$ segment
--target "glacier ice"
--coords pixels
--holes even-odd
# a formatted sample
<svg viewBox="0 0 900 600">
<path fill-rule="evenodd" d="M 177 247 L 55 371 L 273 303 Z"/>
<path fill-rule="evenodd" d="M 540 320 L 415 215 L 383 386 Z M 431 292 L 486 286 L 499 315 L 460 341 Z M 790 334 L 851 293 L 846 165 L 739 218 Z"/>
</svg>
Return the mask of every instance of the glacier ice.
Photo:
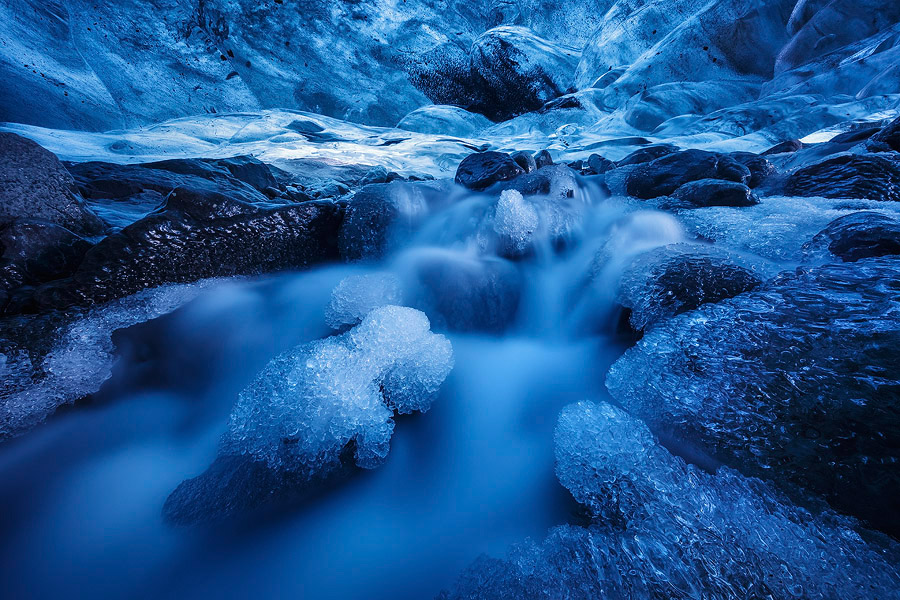
<svg viewBox="0 0 900 600">
<path fill-rule="evenodd" d="M 521 193 L 515 190 L 505 190 L 501 193 L 495 209 L 494 230 L 503 240 L 508 248 L 508 253 L 514 256 L 523 254 L 531 244 L 531 240 L 539 225 L 539 217 L 536 209 L 530 204 L 525 201 Z"/>
<path fill-rule="evenodd" d="M 480 558 L 461 575 L 453 589 L 442 594 L 442 599 L 569 598 L 646 598 L 651 599 L 694 598 L 716 600 L 747 598 L 895 598 L 900 576 L 891 561 L 899 549 L 894 541 L 858 531 L 858 522 L 829 511 L 811 512 L 792 504 L 769 484 L 723 468 L 713 475 L 685 462 L 660 446 L 643 423 L 612 405 L 585 401 L 564 408 L 555 431 L 556 469 L 560 481 L 585 508 L 591 521 L 586 527 L 568 525 L 555 528 L 542 543 L 527 542 L 514 547 L 505 559 Z"/>
<path fill-rule="evenodd" d="M 631 326 L 637 331 L 642 331 L 662 319 L 694 309 L 703 304 L 720 301 L 757 288 L 773 269 L 761 261 L 741 256 L 712 245 L 683 243 L 663 246 L 648 251 L 638 256 L 622 275 L 616 299 L 618 303 L 629 310 Z"/>
<path fill-rule="evenodd" d="M 859 210 L 864 210 L 887 215 L 896 215 L 899 207 L 892 203 L 862 200 L 850 202 L 837 199 L 771 196 L 761 198 L 759 204 L 737 210 L 727 207 L 713 207 L 674 211 L 679 221 L 689 233 L 702 239 L 713 241 L 719 245 L 754 254 L 771 260 L 798 263 L 810 258 L 803 247 L 833 220 Z"/>
<path fill-rule="evenodd" d="M 880 257 L 786 271 L 761 288 L 715 304 L 708 304 L 659 324 L 611 367 L 606 383 L 613 397 L 657 432 L 664 432 L 750 475 L 770 478 L 793 494 L 806 490 L 823 496 L 836 507 L 864 519 L 885 531 L 900 532 L 898 497 L 900 474 L 894 452 L 900 438 L 900 421 L 896 405 L 896 388 L 900 373 L 896 350 L 900 341 L 900 261 L 895 257 Z"/>
<path fill-rule="evenodd" d="M 205 280 L 188 285 L 171 285 L 148 290 L 76 314 L 52 313 L 42 315 L 7 318 L 0 326 L 0 372 L 3 382 L 0 392 L 0 440 L 19 435 L 41 423 L 61 406 L 73 403 L 96 392 L 111 375 L 116 358 L 112 335 L 114 331 L 153 319 L 176 309 L 215 284 L 217 280 Z"/>
<path fill-rule="evenodd" d="M 372 468 L 380 464 L 387 455 L 394 425 L 393 414 L 426 411 L 453 365 L 452 347 L 444 336 L 431 333 L 428 318 L 418 310 L 396 306 L 384 306 L 371 311 L 360 324 L 345 334 L 299 346 L 275 358 L 239 396 L 230 418 L 228 430 L 222 441 L 222 454 L 243 455 L 277 470 L 316 474 L 335 469 L 339 466 L 341 453 L 348 444 L 355 444 L 355 462 L 359 467 Z"/>
<path fill-rule="evenodd" d="M 377 272 L 349 276 L 340 281 L 331 294 L 331 298 L 326 311 L 326 323 L 334 329 L 340 330 L 346 326 L 354 326 L 361 322 L 367 315 L 375 309 L 385 306 L 402 304 L 402 295 L 401 284 L 398 278 L 390 273 Z"/>
<path fill-rule="evenodd" d="M 826 259 L 830 256 L 838 257 L 847 263 L 864 258 L 900 254 L 900 220 L 896 216 L 870 211 L 858 211 L 839 217 L 831 222 L 804 246 L 804 251 L 811 257 L 819 256 Z"/>
</svg>

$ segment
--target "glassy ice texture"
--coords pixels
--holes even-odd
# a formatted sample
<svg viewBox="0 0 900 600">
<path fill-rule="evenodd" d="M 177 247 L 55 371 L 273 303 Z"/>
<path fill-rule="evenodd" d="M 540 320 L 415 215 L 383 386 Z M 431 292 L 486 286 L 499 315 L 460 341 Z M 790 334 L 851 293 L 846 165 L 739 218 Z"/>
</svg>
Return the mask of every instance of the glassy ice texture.
<svg viewBox="0 0 900 600">
<path fill-rule="evenodd" d="M 509 246 L 509 251 L 514 254 L 524 253 L 531 243 L 531 239 L 539 226 L 539 218 L 537 210 L 523 198 L 522 194 L 516 190 L 506 190 L 501 193 L 495 209 L 494 230 Z"/>
<path fill-rule="evenodd" d="M 102 305 L 91 310 L 73 314 L 53 313 L 23 323 L 7 322 L 0 335 L 0 439 L 16 436 L 39 424 L 62 405 L 69 404 L 95 393 L 110 376 L 117 357 L 111 335 L 114 331 L 153 319 L 170 312 L 191 300 L 212 284 L 214 279 L 187 285 L 162 286 Z"/>
<path fill-rule="evenodd" d="M 508 558 L 479 559 L 446 598 L 672 600 L 900 599 L 900 0 L 5 0 L 0 3 L 0 583 L 9 598 L 200 597 L 431 598 L 482 551 Z M 211 278 L 241 278 L 191 301 Z"/>
<path fill-rule="evenodd" d="M 715 246 L 703 244 L 672 244 L 651 250 L 639 256 L 623 274 L 617 299 L 620 304 L 630 310 L 630 322 L 635 330 L 643 330 L 661 319 L 691 310 L 701 305 L 731 297 L 758 287 L 772 267 L 768 267 L 761 261 L 743 257 Z"/>
<path fill-rule="evenodd" d="M 443 598 L 489 599 L 514 598 L 637 598 L 656 599 L 689 598 L 711 600 L 755 598 L 854 599 L 896 599 L 900 576 L 890 562 L 899 548 L 885 537 L 870 544 L 858 530 L 858 522 L 826 510 L 815 514 L 794 505 L 770 485 L 723 467 L 715 475 L 688 464 L 659 446 L 645 424 L 612 405 L 584 401 L 564 408 L 555 431 L 556 469 L 560 481 L 585 508 L 592 522 L 587 527 L 565 526 L 554 529 L 542 543 L 527 542 L 513 549 L 506 559 L 480 558 L 461 576 L 452 592 L 445 592 Z"/>
<path fill-rule="evenodd" d="M 332 292 L 330 302 L 326 310 L 326 322 L 331 328 L 339 330 L 346 326 L 353 326 L 358 324 L 374 309 L 389 305 L 398 305 L 402 303 L 402 293 L 399 279 L 391 273 L 369 273 L 358 275 L 351 275 L 341 281 Z"/>
<path fill-rule="evenodd" d="M 900 470 L 895 454 L 900 440 L 900 413 L 896 402 L 900 359 L 900 258 L 882 257 L 805 269 L 783 274 L 762 288 L 716 304 L 709 304 L 658 325 L 611 367 L 606 384 L 615 399 L 654 429 L 695 445 L 718 459 L 751 475 L 769 478 L 791 490 L 805 489 L 822 495 L 835 506 L 889 531 L 900 532 Z"/>
<path fill-rule="evenodd" d="M 223 440 L 223 454 L 245 455 L 274 469 L 309 474 L 326 472 L 338 467 L 342 450 L 351 442 L 355 444 L 355 463 L 364 469 L 380 465 L 388 453 L 394 414 L 426 411 L 453 364 L 452 347 L 444 336 L 431 333 L 428 318 L 418 310 L 395 306 L 384 306 L 369 313 L 358 326 L 347 333 L 298 347 L 274 359 L 240 395 L 230 418 L 229 428 Z"/>
</svg>

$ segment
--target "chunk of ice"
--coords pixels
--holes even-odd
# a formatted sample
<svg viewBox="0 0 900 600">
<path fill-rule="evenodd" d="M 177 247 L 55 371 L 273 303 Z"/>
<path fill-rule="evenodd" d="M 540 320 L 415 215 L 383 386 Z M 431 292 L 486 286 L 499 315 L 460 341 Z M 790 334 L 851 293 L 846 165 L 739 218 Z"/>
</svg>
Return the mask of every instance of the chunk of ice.
<svg viewBox="0 0 900 600">
<path fill-rule="evenodd" d="M 814 515 L 791 504 L 768 484 L 724 468 L 714 475 L 687 464 L 658 445 L 643 423 L 611 405 L 583 402 L 568 406 L 562 413 L 555 433 L 558 477 L 578 501 L 585 505 L 593 521 L 587 528 L 569 525 L 555 528 L 541 544 L 530 542 L 514 547 L 506 559 L 479 558 L 459 579 L 453 591 L 442 594 L 443 600 L 458 599 L 572 598 L 576 599 L 610 598 L 736 600 L 750 597 L 822 599 L 896 598 L 900 577 L 892 562 L 898 550 L 896 542 L 869 532 L 869 543 L 857 532 L 858 522 L 829 511 Z"/>
<path fill-rule="evenodd" d="M 530 245 L 533 237 L 540 224 L 539 216 L 535 207 L 525 200 L 522 194 L 516 190 L 506 190 L 501 193 L 500 198 L 496 206 L 495 217 L 493 228 L 496 233 L 504 238 L 510 249 L 515 254 L 524 253 Z"/>
<path fill-rule="evenodd" d="M 393 414 L 428 410 L 440 386 L 453 367 L 452 347 L 444 336 L 432 333 L 427 316 L 418 310 L 396 306 L 384 306 L 371 311 L 357 327 L 344 334 L 302 345 L 275 358 L 239 396 L 223 441 L 223 453 L 248 455 L 274 469 L 307 474 L 322 474 L 338 467 L 345 448 L 354 443 L 356 464 L 364 468 L 375 468 L 386 458 L 393 429 Z"/>
<path fill-rule="evenodd" d="M 326 310 L 326 322 L 331 328 L 339 330 L 348 325 L 353 326 L 361 322 L 372 310 L 388 305 L 397 305 L 402 303 L 402 293 L 400 283 L 397 277 L 389 273 L 368 273 L 359 275 L 352 275 L 345 278 L 336 286 L 332 292 L 330 302 Z"/>
</svg>

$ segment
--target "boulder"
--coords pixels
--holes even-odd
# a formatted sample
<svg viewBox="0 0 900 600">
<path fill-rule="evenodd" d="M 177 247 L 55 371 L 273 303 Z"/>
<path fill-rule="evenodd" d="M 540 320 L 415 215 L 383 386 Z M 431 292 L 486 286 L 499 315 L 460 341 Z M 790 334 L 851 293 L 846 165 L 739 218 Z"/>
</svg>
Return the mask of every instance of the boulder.
<svg viewBox="0 0 900 600">
<path fill-rule="evenodd" d="M 516 151 L 509 156 L 516 162 L 525 173 L 529 173 L 534 171 L 538 168 L 534 157 L 529 153 L 522 151 Z"/>
<path fill-rule="evenodd" d="M 867 146 L 870 151 L 877 152 L 889 152 L 891 151 L 900 152 L 900 116 L 883 127 L 869 139 Z"/>
<path fill-rule="evenodd" d="M 456 183 L 470 189 L 478 191 L 483 190 L 495 183 L 514 179 L 525 172 L 507 153 L 489 151 L 472 154 L 463 159 L 458 167 L 455 178 Z"/>
<path fill-rule="evenodd" d="M 574 73 L 579 58 L 576 49 L 555 44 L 536 35 L 524 27 L 503 26 L 489 30 L 476 39 L 471 50 L 471 63 L 473 71 L 485 82 L 496 104 L 493 114 L 504 119 L 539 109 L 549 101 L 572 90 Z"/>
<path fill-rule="evenodd" d="M 781 142 L 762 152 L 761 156 L 766 156 L 796 152 L 800 150 L 804 147 L 803 143 L 795 139 Z"/>
<path fill-rule="evenodd" d="M 869 211 L 860 211 L 839 217 L 830 223 L 803 248 L 808 252 L 822 250 L 847 262 L 853 262 L 865 258 L 900 254 L 900 221 L 897 217 Z"/>
<path fill-rule="evenodd" d="M 70 277 L 46 284 L 36 290 L 30 305 L 19 308 L 23 310 L 90 305 L 125 296 L 166 283 L 185 283 L 211 277 L 258 274 L 285 269 L 297 269 L 338 258 L 337 235 L 342 222 L 343 210 L 339 205 L 324 200 L 218 218 L 199 219 L 188 213 L 172 209 L 148 216 L 105 238 L 87 252 L 78 268 Z"/>
<path fill-rule="evenodd" d="M 714 304 L 708 304 L 658 324 L 612 366 L 606 385 L 619 405 L 657 430 L 749 475 L 770 479 L 796 497 L 822 496 L 838 510 L 854 515 L 893 535 L 900 535 L 900 467 L 894 459 L 900 439 L 900 419 L 896 399 L 900 382 L 898 300 L 896 291 L 900 285 L 900 259 L 888 256 L 786 272 L 760 288 Z"/>
<path fill-rule="evenodd" d="M 671 195 L 677 189 L 687 183 L 704 179 L 716 179 L 746 184 L 751 178 L 750 170 L 746 167 L 727 155 L 698 150 L 686 150 L 669 154 L 646 163 L 639 164 L 628 176 L 626 183 L 626 190 L 629 195 L 643 199 L 649 199 L 661 196 Z"/>
<path fill-rule="evenodd" d="M 629 154 L 624 158 L 617 162 L 617 166 L 621 167 L 636 164 L 646 163 L 666 155 L 672 154 L 678 151 L 678 147 L 670 144 L 657 144 L 638 149 Z"/>
<path fill-rule="evenodd" d="M 368 185 L 361 189 L 348 201 L 345 218 L 341 227 L 338 241 L 341 257 L 348 260 L 376 259 L 397 248 L 422 223 L 432 207 L 441 202 L 446 195 L 446 191 L 440 183 L 395 181 L 390 183 Z"/>
<path fill-rule="evenodd" d="M 435 251 L 410 258 L 407 268 L 408 289 L 406 295 L 411 301 L 413 306 L 424 311 L 438 329 L 467 332 L 503 333 L 514 321 L 520 304 L 522 282 L 520 273 L 514 265 L 506 260 L 490 258 L 482 259 Z"/>
<path fill-rule="evenodd" d="M 762 284 L 764 276 L 755 266 L 740 258 L 737 254 L 723 250 L 717 247 L 697 244 L 671 244 L 651 250 L 639 256 L 622 275 L 616 303 L 628 310 L 631 326 L 636 331 L 643 331 L 662 319 L 693 310 L 706 303 L 717 302 L 757 288 Z"/>
<path fill-rule="evenodd" d="M 589 156 L 587 160 L 587 170 L 589 174 L 598 175 L 603 174 L 612 169 L 616 168 L 616 164 L 608 159 L 595 153 Z"/>
<path fill-rule="evenodd" d="M 776 173 L 776 167 L 767 159 L 764 156 L 748 152 L 731 152 L 730 157 L 750 170 L 751 177 L 747 185 L 751 188 L 755 188 L 761 185 L 767 178 Z"/>
<path fill-rule="evenodd" d="M 548 166 L 553 164 L 553 160 L 551 154 L 546 150 L 541 150 L 534 155 L 535 163 L 537 168 L 539 169 L 543 167 Z"/>
<path fill-rule="evenodd" d="M 78 194 L 72 177 L 55 155 L 34 142 L 12 133 L 0 132 L 0 220 L 9 221 L 20 219 L 39 220 L 61 226 L 79 235 L 92 235 L 101 233 L 103 229 L 101 221 L 85 207 Z"/>
<path fill-rule="evenodd" d="M 689 182 L 679 187 L 671 196 L 676 200 L 676 205 L 694 208 L 717 206 L 744 207 L 758 204 L 759 200 L 751 191 L 749 187 L 741 183 L 716 179 L 701 179 L 701 180 Z"/>
<path fill-rule="evenodd" d="M 900 201 L 900 162 L 894 161 L 879 155 L 841 155 L 797 170 L 789 178 L 786 185 L 786 194 L 792 196 L 816 196 L 828 198 L 848 198 L 887 201 Z"/>
</svg>

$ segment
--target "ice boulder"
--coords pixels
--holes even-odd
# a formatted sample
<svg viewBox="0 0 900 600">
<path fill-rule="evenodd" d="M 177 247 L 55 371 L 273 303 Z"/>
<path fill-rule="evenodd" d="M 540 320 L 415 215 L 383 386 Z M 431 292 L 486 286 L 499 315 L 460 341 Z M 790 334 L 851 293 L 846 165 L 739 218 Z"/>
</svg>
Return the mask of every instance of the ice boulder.
<svg viewBox="0 0 900 600">
<path fill-rule="evenodd" d="M 538 212 L 535 207 L 526 201 L 520 192 L 513 190 L 505 190 L 501 194 L 495 209 L 494 230 L 501 238 L 501 245 L 504 250 L 503 254 L 509 256 L 519 256 L 525 254 L 532 242 L 532 238 L 540 225 Z"/>
<path fill-rule="evenodd" d="M 737 254 L 712 245 L 680 243 L 659 247 L 640 255 L 623 274 L 616 299 L 619 305 L 629 310 L 629 321 L 636 331 L 643 331 L 662 319 L 691 310 L 710 302 L 717 302 L 757 288 L 766 277 L 766 269 L 761 261 L 752 261 Z"/>
<path fill-rule="evenodd" d="M 771 260 L 797 263 L 809 260 L 810 256 L 803 247 L 832 221 L 840 217 L 863 209 L 887 214 L 896 212 L 899 207 L 894 203 L 858 200 L 850 202 L 840 199 L 812 198 L 771 196 L 760 199 L 760 204 L 738 210 L 728 207 L 693 208 L 689 210 L 674 209 L 679 219 L 692 236 L 745 252 L 752 253 Z"/>
<path fill-rule="evenodd" d="M 874 526 L 896 535 L 900 530 L 900 470 L 894 457 L 900 438 L 900 417 L 895 396 L 900 382 L 900 363 L 895 350 L 900 342 L 900 258 L 880 257 L 783 273 L 759 289 L 678 316 L 658 324 L 614 364 L 607 377 L 607 386 L 614 398 L 653 429 L 693 446 L 746 474 L 771 479 L 794 495 L 805 491 L 825 498 L 836 508 L 866 520 Z"/>
<path fill-rule="evenodd" d="M 426 105 L 415 110 L 404 116 L 396 126 L 400 129 L 421 133 L 462 137 L 475 137 L 483 130 L 492 124 L 485 116 L 472 112 L 456 106 L 440 105 Z"/>
<path fill-rule="evenodd" d="M 818 599 L 845 598 L 892 598 L 900 577 L 888 554 L 897 552 L 897 544 L 869 532 L 861 535 L 856 522 L 827 511 L 815 515 L 793 504 L 766 483 L 744 477 L 726 468 L 712 475 L 684 462 L 660 446 L 643 423 L 614 406 L 585 401 L 564 408 L 555 432 L 557 477 L 584 507 L 591 524 L 583 527 L 568 525 L 554 529 L 542 543 L 527 542 L 514 547 L 505 559 L 480 558 L 463 573 L 452 590 L 444 592 L 442 599 L 593 598 L 635 598 L 659 600 L 678 598 L 733 600 L 748 598 L 748 592 L 761 597 Z"/>
<path fill-rule="evenodd" d="M 380 272 L 369 273 L 349 276 L 340 281 L 332 292 L 330 302 L 326 309 L 326 323 L 334 329 L 339 330 L 347 326 L 354 326 L 361 322 L 369 313 L 378 308 L 389 305 L 397 305 L 402 304 L 402 295 L 401 284 L 398 278 L 392 274 Z"/>
<path fill-rule="evenodd" d="M 747 184 L 750 180 L 751 174 L 748 168 L 727 155 L 699 150 L 687 150 L 668 154 L 645 163 L 639 163 L 627 177 L 626 188 L 628 195 L 643 199 L 649 199 L 671 194 L 685 183 L 706 179 L 714 179 Z"/>
<path fill-rule="evenodd" d="M 900 220 L 895 216 L 869 211 L 859 211 L 838 218 L 831 222 L 803 248 L 812 255 L 826 253 L 840 258 L 846 262 L 852 262 L 864 258 L 900 254 Z"/>
<path fill-rule="evenodd" d="M 360 324 L 344 334 L 301 345 L 274 358 L 239 395 L 220 445 L 219 458 L 204 474 L 182 483 L 169 498 L 163 511 L 170 522 L 183 523 L 224 518 L 271 501 L 294 498 L 334 475 L 356 467 L 373 469 L 385 461 L 394 427 L 393 415 L 427 411 L 453 365 L 452 347 L 444 336 L 431 333 L 429 319 L 419 310 L 397 306 L 384 306 L 371 311 Z"/>
<path fill-rule="evenodd" d="M 900 162 L 880 155 L 864 155 L 848 154 L 827 159 L 821 162 L 799 169 L 790 176 L 786 188 L 787 195 L 798 196 L 819 196 L 829 198 L 858 198 L 883 201 L 900 201 Z"/>
</svg>

